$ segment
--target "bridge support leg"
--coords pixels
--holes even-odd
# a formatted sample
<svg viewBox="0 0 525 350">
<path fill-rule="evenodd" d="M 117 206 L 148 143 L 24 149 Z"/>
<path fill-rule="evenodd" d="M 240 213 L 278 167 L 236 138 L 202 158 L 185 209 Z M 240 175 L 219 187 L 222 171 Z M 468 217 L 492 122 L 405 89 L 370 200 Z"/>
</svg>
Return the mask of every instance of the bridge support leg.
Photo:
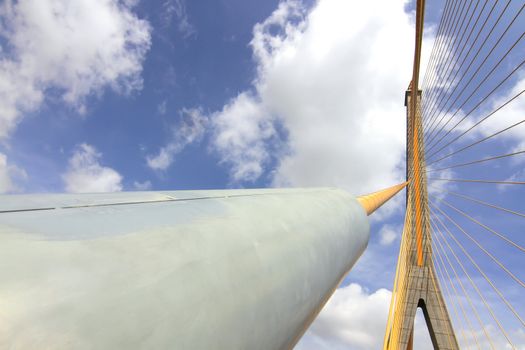
<svg viewBox="0 0 525 350">
<path fill-rule="evenodd" d="M 413 329 L 410 335 L 409 341 L 407 346 L 407 350 L 413 350 L 413 342 L 414 332 Z"/>
<path fill-rule="evenodd" d="M 406 303 L 400 326 L 401 330 L 399 338 L 399 348 L 413 349 L 414 320 L 418 308 L 422 309 L 425 320 L 434 349 L 452 350 L 459 349 L 450 320 L 433 268 L 428 265 L 423 267 L 415 267 L 409 273 L 407 286 Z"/>
</svg>

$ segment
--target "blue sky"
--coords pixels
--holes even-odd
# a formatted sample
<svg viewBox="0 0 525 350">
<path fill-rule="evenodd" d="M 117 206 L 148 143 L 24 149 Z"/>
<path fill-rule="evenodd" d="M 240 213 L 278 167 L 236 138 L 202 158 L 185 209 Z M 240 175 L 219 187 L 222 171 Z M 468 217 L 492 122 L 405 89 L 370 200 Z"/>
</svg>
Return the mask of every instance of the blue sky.
<svg viewBox="0 0 525 350">
<path fill-rule="evenodd" d="M 0 4 L 0 192 L 93 192 L 176 189 L 337 186 L 359 195 L 401 182 L 404 178 L 405 127 L 404 92 L 410 80 L 413 55 L 413 2 L 382 0 L 360 3 L 341 0 L 311 1 L 252 1 L 118 0 L 75 1 L 22 0 Z M 344 306 L 337 309 L 330 304 L 298 348 L 376 348 L 380 345 L 388 306 L 403 219 L 404 193 L 373 216 L 370 247 L 334 297 Z M 523 128 L 439 163 L 446 166 L 525 148 Z M 524 179 L 523 162 L 513 158 L 481 167 L 468 167 L 440 174 L 449 178 Z M 503 206 L 524 211 L 516 189 L 461 185 L 448 188 Z M 522 118 L 523 98 L 443 152 L 455 150 Z M 449 140 L 523 88 L 523 74 L 516 74 L 450 136 Z M 492 211 L 457 199 L 446 199 L 480 218 L 491 217 L 489 224 L 518 238 L 519 219 L 491 215 Z M 445 1 L 428 2 L 423 53 L 424 65 L 429 55 Z M 506 48 L 520 35 L 525 20 L 522 14 L 472 82 L 480 82 Z M 475 96 L 483 96 L 524 58 L 522 41 Z M 519 1 L 513 1 L 489 43 L 493 43 L 519 8 Z M 506 278 L 500 281 L 517 301 L 520 293 Z M 485 236 L 485 243 L 502 255 L 506 248 Z M 516 270 L 521 265 L 520 258 L 509 254 L 507 263 Z M 456 118 L 480 101 L 474 98 L 462 107 Z M 355 336 L 344 335 L 348 327 L 355 329 Z M 473 232 L 480 228 L 460 222 Z M 369 318 L 384 309 L 384 317 Z M 344 311 L 354 310 L 356 316 L 343 315 Z M 516 325 L 509 320 L 509 327 L 516 331 Z"/>
</svg>

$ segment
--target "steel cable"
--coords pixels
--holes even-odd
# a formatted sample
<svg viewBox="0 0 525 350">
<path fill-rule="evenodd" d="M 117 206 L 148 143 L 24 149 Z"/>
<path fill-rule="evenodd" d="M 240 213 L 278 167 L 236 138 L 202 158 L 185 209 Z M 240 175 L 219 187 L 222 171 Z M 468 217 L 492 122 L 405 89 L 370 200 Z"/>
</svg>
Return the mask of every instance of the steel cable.
<svg viewBox="0 0 525 350">
<path fill-rule="evenodd" d="M 525 288 L 525 283 L 516 276 L 503 264 L 492 254 L 488 251 L 475 239 L 469 234 L 454 220 L 438 207 L 431 202 L 430 201 L 431 206 L 435 208 L 452 223 L 464 234 L 473 242 L 488 256 L 517 283 L 522 287 Z"/>
<path fill-rule="evenodd" d="M 445 24 L 443 31 L 438 38 L 439 43 L 436 52 L 436 59 L 434 59 L 434 63 L 432 67 L 427 67 L 427 71 L 431 68 L 432 75 L 432 79 L 428 80 L 430 84 L 433 84 L 437 72 L 436 65 L 440 60 L 440 59 L 444 53 L 444 49 L 447 45 L 443 44 L 447 41 L 445 40 L 450 40 L 450 30 L 455 19 L 458 14 L 458 11 L 456 11 L 458 4 L 460 4 L 460 1 L 452 1 L 453 7 L 446 17 Z"/>
<path fill-rule="evenodd" d="M 437 232 L 440 236 L 441 240 L 445 243 L 453 255 L 458 264 L 480 298 L 494 321 L 497 325 L 503 335 L 509 343 L 509 344 L 513 344 L 503 326 L 494 312 L 492 308 L 477 285 L 472 278 L 461 261 L 448 242 L 446 238 L 442 232 L 439 229 Z M 458 246 L 469 259 L 473 265 L 477 268 L 480 273 L 482 273 L 488 283 L 499 293 L 500 293 L 498 289 L 494 286 L 492 282 L 480 268 L 478 264 L 471 257 L 461 244 L 452 234 L 440 219 L 436 215 L 436 219 L 439 220 L 441 225 Z M 492 341 L 487 331 L 486 335 L 492 346 Z M 500 296 L 506 303 L 506 299 L 501 295 Z M 507 306 L 514 310 L 510 304 Z M 484 332 L 485 330 L 484 326 L 483 328 Z"/>
<path fill-rule="evenodd" d="M 524 60 L 517 66 L 485 96 L 468 112 L 450 129 L 438 140 L 429 145 L 428 152 L 429 152 L 433 149 L 448 135 L 460 124 L 475 110 L 484 102 L 515 73 L 525 64 L 525 60 Z M 472 126 L 454 139 L 429 155 L 430 158 L 455 141 L 479 125 L 491 116 L 523 93 L 522 91 L 491 113 L 477 122 Z M 505 58 L 519 41 L 525 36 L 525 32 L 523 32 L 519 39 L 515 43 L 512 47 L 490 72 L 485 77 L 471 94 L 449 119 L 447 123 L 451 121 L 457 113 L 470 98 L 481 86 L 495 69 Z M 446 124 L 437 132 L 439 133 L 443 130 Z"/>
<path fill-rule="evenodd" d="M 433 264 L 438 280 L 441 276 L 441 279 L 445 288 L 445 293 L 451 302 L 453 308 L 454 316 L 458 323 L 461 323 L 459 330 L 463 339 L 464 343 L 467 344 L 467 338 L 465 332 L 466 327 L 463 321 L 464 321 L 460 316 L 458 310 L 457 303 L 459 305 L 456 299 L 456 303 L 452 302 L 452 292 L 450 291 L 449 284 L 451 284 L 450 278 L 446 284 L 446 277 L 441 266 L 440 265 L 438 260 L 433 260 Z"/>
<path fill-rule="evenodd" d="M 483 6 L 478 15 L 474 24 L 470 30 L 469 34 L 463 45 L 461 49 L 459 58 L 461 58 L 463 52 L 467 43 L 468 43 L 471 36 L 481 17 L 488 2 L 488 0 L 486 0 Z M 452 79 L 448 79 L 450 75 L 450 73 L 447 74 L 447 77 L 445 77 L 445 81 L 448 81 L 448 85 L 444 89 L 440 89 L 439 93 L 441 96 L 443 91 L 447 91 L 453 81 L 455 81 L 456 77 L 460 70 L 456 68 L 458 61 L 456 61 L 452 70 L 452 71 L 456 70 L 454 76 Z M 428 110 L 428 108 L 433 108 L 435 101 L 439 98 L 438 104 L 440 104 L 443 98 L 435 97 L 436 93 L 433 89 L 432 100 L 425 104 L 424 112 Z M 477 38 L 473 42 L 464 58 L 462 62 L 467 58 L 474 45 L 477 40 Z M 478 37 L 479 35 L 481 31 L 478 31 Z M 463 65 L 461 64 L 458 66 L 460 67 Z M 473 13 L 474 15 L 475 11 L 474 9 Z M 422 113 L 425 115 L 426 117 L 426 113 Z M 471 19 L 469 19 L 470 24 Z"/>
<path fill-rule="evenodd" d="M 459 179 L 437 178 L 428 178 L 428 180 L 442 181 L 455 182 L 476 183 L 496 184 L 511 185 L 525 185 L 525 182 L 521 181 L 507 181 L 487 180 L 483 180 L 463 179 Z"/>
<path fill-rule="evenodd" d="M 440 20 L 435 38 L 432 47 L 429 59 L 425 73 L 422 86 L 426 87 L 429 81 L 429 79 L 433 78 L 432 73 L 432 68 L 434 64 L 437 54 L 437 52 L 440 46 L 441 42 L 443 31 L 447 24 L 449 19 L 449 14 L 451 10 L 451 3 L 457 3 L 449 0 L 446 0 L 443 12 L 441 16 L 440 15 Z"/>
<path fill-rule="evenodd" d="M 450 157 L 466 150 L 490 139 L 516 127 L 524 123 L 525 119 L 522 120 L 492 134 L 479 140 L 450 153 L 440 158 L 429 163 L 427 163 L 427 166 L 434 164 Z M 523 90 L 520 94 L 524 92 L 525 90 Z"/>
<path fill-rule="evenodd" d="M 463 76 L 460 80 L 455 86 L 453 90 L 445 102 L 443 106 L 446 106 L 451 97 L 454 96 L 455 91 L 459 87 L 462 80 L 466 73 L 469 72 L 472 65 L 475 61 L 481 50 L 485 45 L 488 41 L 488 39 L 492 33 L 499 21 L 502 15 L 510 3 L 510 0 L 502 13 L 492 27 L 488 35 L 484 39 L 474 56 L 470 61 L 467 67 Z M 474 40 L 473 44 L 470 48 L 468 52 L 459 67 L 463 66 L 466 59 L 469 55 L 471 50 L 474 46 L 476 42 L 483 30 L 498 2 L 495 1 L 481 28 L 478 32 L 478 34 Z M 436 116 L 435 113 L 436 107 L 430 112 L 426 113 L 432 121 L 432 123 L 428 129 L 432 128 L 435 122 L 439 118 L 440 112 Z M 451 106 L 457 101 L 458 96 L 454 101 Z M 438 124 L 442 122 L 443 116 Z"/>
<path fill-rule="evenodd" d="M 448 202 L 442 199 L 432 196 L 434 199 L 441 202 L 450 208 L 459 213 L 463 216 L 467 218 L 471 221 L 475 223 L 498 237 L 519 250 L 523 252 L 525 252 L 525 248 L 503 235 L 482 223 L 472 217 L 463 211 L 457 208 Z"/>
<path fill-rule="evenodd" d="M 465 248 L 450 231 L 447 226 L 433 211 L 432 214 L 440 224 L 441 226 L 453 240 L 462 251 L 476 269 L 482 276 L 485 280 L 492 288 L 517 319 L 525 328 L 525 322 L 520 316 L 514 308 L 492 281 L 481 268 L 472 257 Z M 493 313 L 491 307 L 486 302 L 478 288 L 474 282 L 473 285 L 484 302 L 496 323 L 499 324 L 499 322 Z"/>
<path fill-rule="evenodd" d="M 475 315 L 483 330 L 484 330 L 483 321 L 482 323 L 478 313 L 473 304 L 469 294 L 465 288 L 457 272 L 445 251 L 439 240 L 435 240 L 436 244 L 433 246 L 436 248 L 435 252 L 442 261 L 444 267 L 448 274 L 445 263 L 442 256 L 444 256 L 449 266 L 452 270 L 456 280 L 460 286 L 463 293 Z M 475 341 L 479 349 L 480 348 L 479 343 L 475 334 L 471 329 L 472 333 Z M 454 287 L 456 295 L 458 296 L 460 295 Z M 452 278 L 449 276 L 450 280 Z M 491 344 L 492 346 L 492 341 Z"/>
<path fill-rule="evenodd" d="M 463 199 L 483 205 L 492 208 L 505 212 L 521 217 L 525 218 L 525 213 L 523 213 L 512 210 L 488 203 L 478 199 L 467 196 L 466 195 L 450 191 L 443 190 L 439 189 L 443 192 Z"/>
<path fill-rule="evenodd" d="M 464 49 L 470 38 L 487 2 L 485 0 L 485 4 L 479 14 L 474 24 L 471 28 L 465 42 L 463 42 L 463 38 L 464 38 L 466 33 L 466 29 L 469 27 L 473 17 L 479 5 L 479 0 L 478 0 L 475 7 L 470 16 L 467 24 L 464 31 L 463 30 L 457 46 L 454 47 L 454 51 L 452 55 L 452 59 L 447 60 L 447 65 L 444 69 L 445 72 L 442 81 L 445 81 L 445 85 L 450 85 L 451 81 L 448 79 L 453 71 L 456 70 L 456 76 L 459 71 L 456 67 L 458 62 L 462 55 Z M 439 89 L 439 93 L 434 92 L 429 98 L 428 107 L 426 103 L 423 107 L 423 112 L 428 108 L 432 108 L 438 98 L 441 101 L 440 95 L 441 96 L 444 90 L 445 92 L 449 87 L 442 88 L 444 89 Z M 470 2 L 466 15 L 467 15 L 471 6 Z M 452 61 L 455 63 L 451 66 Z M 461 45 L 462 41 L 464 45 Z M 459 55 L 456 54 L 459 52 Z"/>
<path fill-rule="evenodd" d="M 476 160 L 464 163 L 456 164 L 449 166 L 441 168 L 429 169 L 426 170 L 426 173 L 447 170 L 460 167 L 483 163 L 489 161 L 501 159 L 514 156 L 519 155 L 525 154 L 525 150 L 521 150 L 523 151 L 520 151 L 509 153 L 502 155 L 494 156 Z"/>
</svg>

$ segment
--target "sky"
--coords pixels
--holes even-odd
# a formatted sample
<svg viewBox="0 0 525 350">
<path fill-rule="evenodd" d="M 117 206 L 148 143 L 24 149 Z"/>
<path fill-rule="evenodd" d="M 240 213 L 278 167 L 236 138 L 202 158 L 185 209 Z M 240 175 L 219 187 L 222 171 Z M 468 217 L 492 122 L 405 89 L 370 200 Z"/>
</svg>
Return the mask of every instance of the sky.
<svg viewBox="0 0 525 350">
<path fill-rule="evenodd" d="M 414 3 L 406 0 L 378 0 L 362 2 L 342 0 L 294 0 L 272 1 L 238 0 L 141 0 L 4 0 L 0 5 L 0 193 L 94 192 L 236 188 L 333 186 L 343 188 L 358 196 L 402 182 L 405 176 L 405 109 L 402 101 L 412 73 L 414 29 Z M 370 246 L 298 345 L 296 349 L 378 349 L 382 344 L 403 220 L 404 192 L 373 216 Z M 461 132 L 524 87 L 523 71 L 519 71 L 454 133 Z M 450 159 L 450 164 L 524 148 L 522 127 L 489 145 L 473 150 L 467 157 Z M 523 99 L 515 101 L 502 117 L 490 119 L 464 139 L 466 144 L 519 120 L 525 107 Z M 427 1 L 422 72 L 427 65 L 445 1 Z M 486 178 L 525 179 L 522 160 L 510 160 L 489 169 Z M 510 57 L 478 92 L 483 95 L 520 60 L 520 45 Z M 496 195 L 513 208 L 521 208 L 515 194 L 504 186 L 491 192 L 469 189 L 465 194 Z M 469 169 L 444 172 L 442 178 L 481 178 L 480 170 Z M 416 319 L 416 338 L 422 341 L 421 349 L 431 348 L 420 317 Z M 519 33 L 523 15 L 500 44 L 506 48 Z M 509 327 L 525 348 L 525 333 L 510 322 Z M 455 117 L 458 121 L 477 102 L 468 100 Z M 494 219 L 504 229 L 520 227 L 501 217 Z M 474 77 L 479 78 L 496 62 L 488 61 Z M 443 85 L 429 84 L 428 95 L 443 89 Z M 465 211 L 474 210 L 483 218 L 482 208 L 464 204 Z M 435 181 L 438 191 L 456 189 Z M 522 262 L 514 257 L 508 263 L 515 268 Z M 515 301 L 521 294 L 508 284 Z M 508 11 L 516 14 L 517 0 Z M 510 22 L 510 15 L 504 13 L 502 22 Z"/>
</svg>

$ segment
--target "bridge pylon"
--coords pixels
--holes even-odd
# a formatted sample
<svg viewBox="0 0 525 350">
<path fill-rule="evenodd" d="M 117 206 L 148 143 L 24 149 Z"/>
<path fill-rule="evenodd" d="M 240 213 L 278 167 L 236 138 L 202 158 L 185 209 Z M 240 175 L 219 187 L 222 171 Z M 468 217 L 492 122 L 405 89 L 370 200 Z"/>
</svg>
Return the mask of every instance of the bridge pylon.
<svg viewBox="0 0 525 350">
<path fill-rule="evenodd" d="M 407 109 L 407 181 L 406 214 L 392 297 L 384 342 L 384 350 L 405 349 L 411 350 L 413 346 L 414 328 L 414 319 L 418 308 L 422 309 L 431 340 L 435 349 L 444 350 L 454 350 L 459 348 L 448 312 L 441 291 L 433 264 L 432 241 L 429 215 L 427 185 L 427 179 L 424 171 L 425 163 L 420 101 L 422 92 L 418 90 L 416 103 L 412 102 L 413 95 L 411 85 L 405 95 L 405 105 Z"/>
</svg>

